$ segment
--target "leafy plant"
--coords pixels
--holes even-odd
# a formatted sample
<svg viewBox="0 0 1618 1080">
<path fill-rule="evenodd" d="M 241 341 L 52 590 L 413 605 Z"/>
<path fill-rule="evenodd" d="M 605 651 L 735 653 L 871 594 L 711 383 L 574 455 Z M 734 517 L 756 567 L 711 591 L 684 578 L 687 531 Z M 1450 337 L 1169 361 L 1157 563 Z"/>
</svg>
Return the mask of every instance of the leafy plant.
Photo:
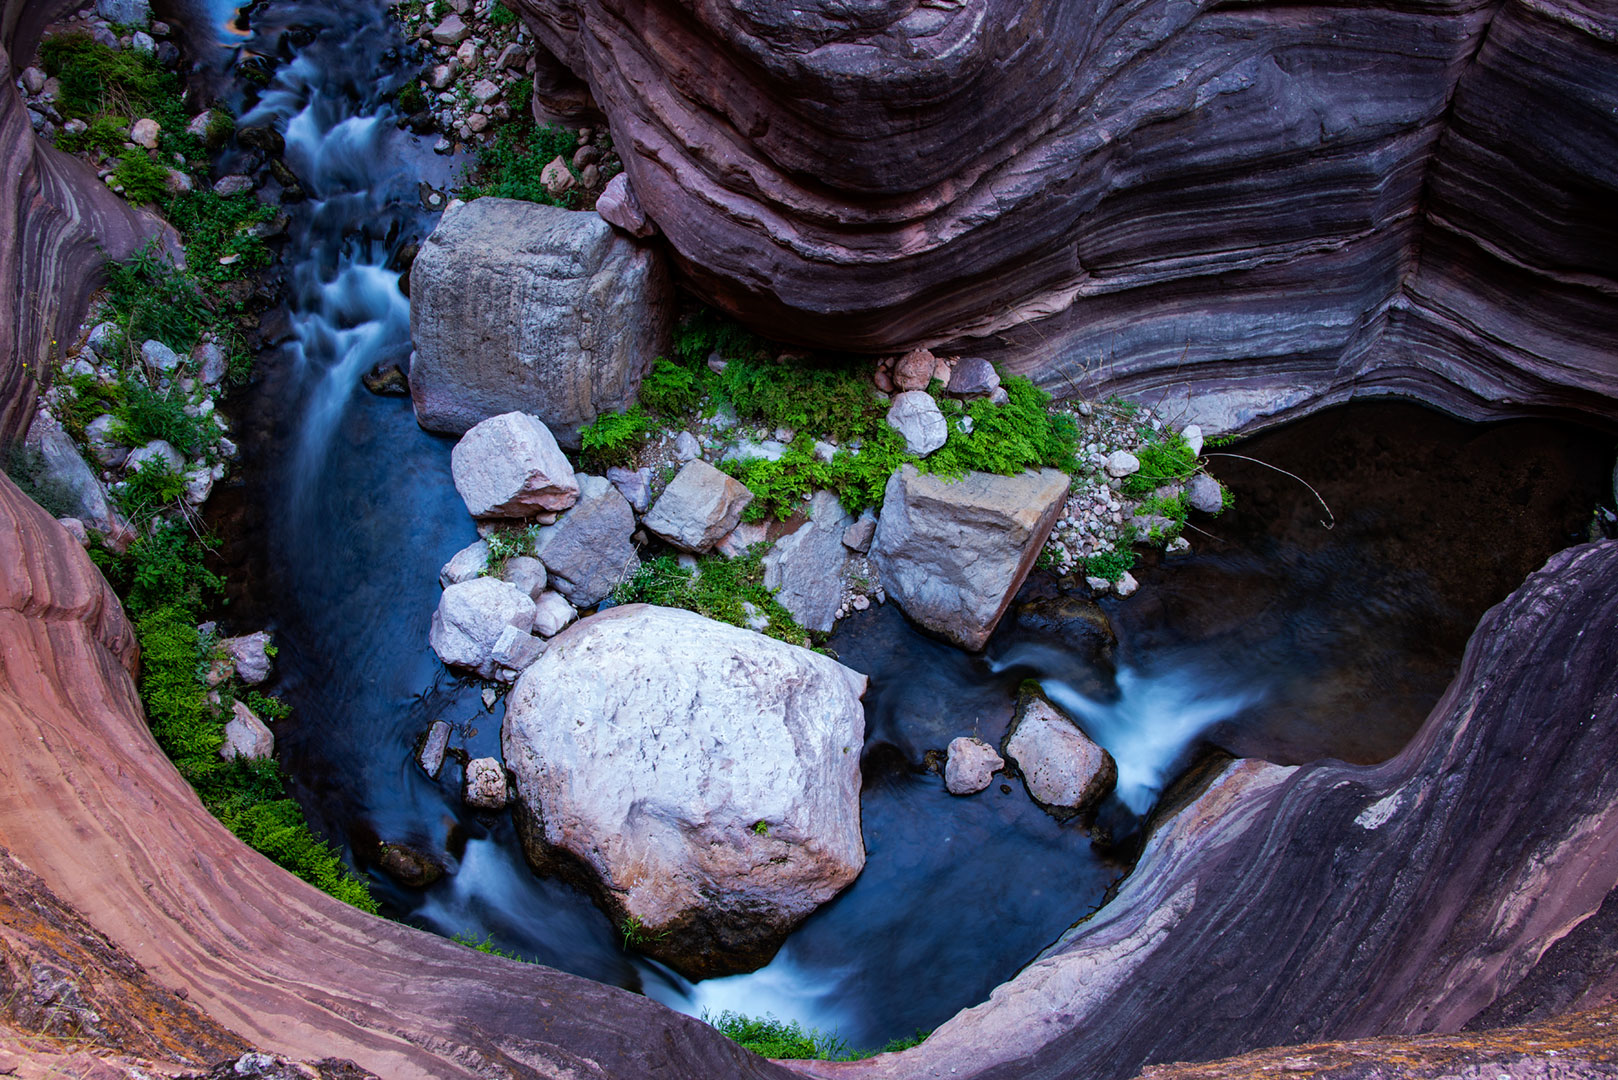
<svg viewBox="0 0 1618 1080">
<path fill-rule="evenodd" d="M 1126 542 L 1119 542 L 1113 549 L 1090 555 L 1085 560 L 1085 573 L 1090 576 L 1100 577 L 1110 582 L 1116 582 L 1135 565 L 1137 558 Z"/>
<path fill-rule="evenodd" d="M 193 277 L 219 282 L 236 279 L 246 272 L 270 264 L 271 253 L 258 228 L 275 217 L 274 208 L 261 202 L 249 192 L 225 197 L 205 188 L 174 195 L 164 206 L 165 217 L 184 235 L 189 272 Z M 220 266 L 220 259 L 235 255 L 236 263 Z"/>
<path fill-rule="evenodd" d="M 479 151 L 476 163 L 465 175 L 459 194 L 466 199 L 487 196 L 517 199 L 570 208 L 577 202 L 577 187 L 559 197 L 550 195 L 541 178 L 544 167 L 559 156 L 568 164 L 577 146 L 576 132 L 549 124 L 539 128 L 521 119 L 502 126 L 491 143 Z"/>
<path fill-rule="evenodd" d="M 973 470 L 1011 476 L 1030 468 L 1050 466 L 1072 474 L 1080 468 L 1075 456 L 1078 439 L 1077 425 L 1069 414 L 1049 411 L 1050 396 L 1024 377 L 1012 376 L 1002 381 L 1009 400 L 1001 406 L 984 399 L 963 405 L 947 398 L 939 404 L 951 427 L 947 443 L 922 462 L 919 468 L 945 476 L 959 476 Z M 970 431 L 961 430 L 960 417 L 970 418 Z"/>
<path fill-rule="evenodd" d="M 510 9 L 497 1 L 491 6 L 488 16 L 489 23 L 496 27 L 507 27 L 516 25 L 518 21 L 517 15 Z"/>
<path fill-rule="evenodd" d="M 101 114 L 89 118 L 85 132 L 62 131 L 55 140 L 58 148 L 71 153 L 93 152 L 105 155 L 115 155 L 123 153 L 124 144 L 128 139 L 130 125 L 127 121 L 109 114 Z"/>
<path fill-rule="evenodd" d="M 121 421 L 120 439 L 128 445 L 140 446 L 154 439 L 164 439 L 187 456 L 195 456 L 209 444 L 213 426 L 212 421 L 186 415 L 184 397 L 175 389 L 165 392 L 154 391 L 139 381 L 131 379 L 124 382 L 124 401 L 113 414 Z"/>
<path fill-rule="evenodd" d="M 56 106 L 65 118 L 88 118 L 101 115 L 152 116 L 164 127 L 184 130 L 186 119 L 181 97 L 183 89 L 177 76 L 163 68 L 152 54 L 136 50 L 113 50 L 82 34 L 61 34 L 44 41 L 39 50 L 46 73 L 58 79 L 59 88 Z"/>
<path fill-rule="evenodd" d="M 639 394 L 640 403 L 656 414 L 668 417 L 684 416 L 695 412 L 704 396 L 704 383 L 693 370 L 659 357 L 641 383 Z"/>
<path fill-rule="evenodd" d="M 716 620 L 743 627 L 748 626 L 748 603 L 770 620 L 765 634 L 795 644 L 802 644 L 807 634 L 763 584 L 762 545 L 742 556 L 731 560 L 715 555 L 700 558 L 696 572 L 680 566 L 675 556 L 664 555 L 645 561 L 613 592 L 615 605 L 639 602 L 693 611 Z"/>
<path fill-rule="evenodd" d="M 770 1016 L 759 1018 L 745 1016 L 726 1010 L 714 1016 L 704 1015 L 703 1019 L 724 1035 L 755 1053 L 766 1058 L 800 1060 L 812 1059 L 835 1060 L 844 1058 L 848 1053 L 847 1044 L 835 1036 L 806 1027 L 795 1021 L 782 1021 Z"/>
<path fill-rule="evenodd" d="M 142 462 L 136 471 L 128 475 L 123 487 L 115 489 L 114 497 L 123 513 L 134 522 L 146 522 L 184 495 L 185 483 L 183 476 L 173 470 L 160 458 L 152 457 Z"/>
<path fill-rule="evenodd" d="M 157 339 L 183 355 L 197 344 L 212 314 L 194 279 L 167 260 L 153 243 L 146 246 L 124 261 L 108 265 L 106 285 L 109 303 L 116 314 L 128 340 L 135 349 L 146 340 Z"/>
<path fill-rule="evenodd" d="M 1137 496 L 1153 491 L 1164 484 L 1187 479 L 1197 471 L 1200 462 L 1180 432 L 1149 432 L 1135 452 L 1141 466 L 1139 471 L 1124 478 L 1121 487 L 1125 494 Z"/>
<path fill-rule="evenodd" d="M 396 99 L 399 110 L 406 115 L 417 113 L 427 109 L 429 103 L 426 93 L 414 82 L 407 82 L 398 92 Z"/>
<path fill-rule="evenodd" d="M 581 450 L 587 465 L 594 469 L 627 465 L 642 447 L 654 426 L 638 405 L 622 413 L 603 413 L 580 432 Z"/>
<path fill-rule="evenodd" d="M 752 827 L 752 832 L 756 835 L 761 836 L 767 836 L 769 832 L 769 826 L 766 820 L 758 820 Z"/>
<path fill-rule="evenodd" d="M 474 932 L 464 931 L 454 934 L 453 941 L 485 954 L 497 956 L 526 963 L 534 963 L 529 959 L 514 951 L 503 949 L 494 944 L 492 934 L 486 934 L 480 940 Z"/>
<path fill-rule="evenodd" d="M 668 931 L 653 934 L 638 916 L 630 915 L 623 922 L 619 928 L 625 948 L 640 947 L 662 939 L 668 936 Z"/>
<path fill-rule="evenodd" d="M 122 188 L 124 197 L 131 203 L 145 204 L 158 202 L 167 192 L 168 170 L 151 160 L 144 151 L 137 150 L 126 153 L 120 160 L 112 175 L 113 181 Z"/>
</svg>

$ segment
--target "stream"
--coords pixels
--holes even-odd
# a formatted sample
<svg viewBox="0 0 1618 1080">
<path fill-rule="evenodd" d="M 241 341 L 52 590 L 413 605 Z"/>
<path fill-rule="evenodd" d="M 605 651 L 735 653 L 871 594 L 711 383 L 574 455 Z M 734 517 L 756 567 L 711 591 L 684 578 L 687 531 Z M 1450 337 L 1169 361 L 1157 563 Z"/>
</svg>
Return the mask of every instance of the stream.
<svg viewBox="0 0 1618 1080">
<path fill-rule="evenodd" d="M 1445 688 L 1478 617 L 1583 528 L 1602 489 L 1612 438 L 1564 424 L 1521 422 L 1479 428 L 1397 402 L 1345 406 L 1244 442 L 1233 451 L 1307 477 L 1331 512 L 1301 483 L 1246 460 L 1213 458 L 1211 469 L 1236 492 L 1236 508 L 1191 535 L 1192 555 L 1145 558 L 1137 597 L 1100 603 L 1118 638 L 1105 663 L 1070 645 L 1094 610 L 1037 573 L 982 655 L 968 654 L 914 631 L 890 605 L 845 620 L 828 645 L 845 664 L 870 675 L 862 811 L 868 864 L 852 886 L 808 919 L 763 970 L 694 984 L 624 948 L 615 929 L 582 893 L 527 869 L 508 814 L 479 814 L 460 803 L 460 767 L 451 760 L 433 781 L 412 761 L 414 743 L 435 719 L 454 725 L 452 745 L 472 756 L 499 755 L 500 705 L 485 709 L 478 685 L 449 675 L 426 644 L 440 565 L 477 535 L 448 474 L 452 441 L 420 430 L 407 398 L 370 395 L 358 377 L 379 361 L 408 365 L 410 312 L 392 260 L 434 227 L 417 185 L 451 186 L 464 164 L 399 129 L 388 101 L 416 67 L 381 3 L 353 0 L 338 4 L 255 4 L 245 28 L 234 10 L 213 9 L 223 74 L 245 53 L 283 57 L 273 80 L 239 123 L 275 122 L 310 199 L 293 207 L 285 256 L 287 339 L 260 355 L 255 383 L 230 403 L 245 466 L 210 505 L 232 586 L 224 616 L 233 632 L 270 627 L 279 647 L 275 691 L 295 709 L 275 730 L 282 765 L 311 822 L 368 878 L 387 915 L 447 935 L 464 934 L 570 972 L 644 992 L 692 1014 L 726 1010 L 800 1020 L 863 1048 L 931 1028 L 987 994 L 1108 897 L 1158 796 L 1201 756 L 1218 752 L 1294 763 L 1329 756 L 1368 764 L 1398 752 Z M 966 799 L 949 796 L 926 758 L 961 733 L 998 741 L 1029 678 L 1118 759 L 1120 787 L 1100 815 L 1119 846 L 1098 847 L 1080 822 L 1057 823 L 1013 780 Z M 405 843 L 439 857 L 451 872 L 424 891 L 401 887 L 368 865 L 378 841 Z"/>
</svg>

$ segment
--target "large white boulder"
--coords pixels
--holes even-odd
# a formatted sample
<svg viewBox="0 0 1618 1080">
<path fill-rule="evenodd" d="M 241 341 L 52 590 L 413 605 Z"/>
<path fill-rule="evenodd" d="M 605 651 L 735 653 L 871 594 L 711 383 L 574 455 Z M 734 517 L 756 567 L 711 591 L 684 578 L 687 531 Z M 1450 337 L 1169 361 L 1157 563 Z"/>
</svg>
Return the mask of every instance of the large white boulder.
<svg viewBox="0 0 1618 1080">
<path fill-rule="evenodd" d="M 506 707 L 503 758 L 516 777 L 519 827 L 529 859 L 544 872 L 587 867 L 599 900 L 616 922 L 636 921 L 647 951 L 696 978 L 749 969 L 767 960 L 793 926 L 855 879 L 864 864 L 859 808 L 864 676 L 814 652 L 679 610 L 637 604 L 613 608 L 574 625 L 553 640 L 546 654 L 520 677 Z"/>
<path fill-rule="evenodd" d="M 482 421 L 467 431 L 451 452 L 452 478 L 471 516 L 478 518 L 521 518 L 545 511 L 561 511 L 572 506 L 580 492 L 571 466 L 544 422 L 529 413 L 511 412 Z"/>
<path fill-rule="evenodd" d="M 670 279 L 663 255 L 618 233 L 596 213 L 568 211 L 529 202 L 485 197 L 450 207 L 421 248 L 411 270 L 411 326 L 414 349 L 408 378 L 418 420 L 428 430 L 460 432 L 488 417 L 520 409 L 538 413 L 565 447 L 577 448 L 579 429 L 604 412 L 622 411 L 635 401 L 641 377 L 666 346 L 673 310 Z"/>
<path fill-rule="evenodd" d="M 1028 573 L 1062 509 L 1070 481 L 1067 475 L 1052 468 L 1007 477 L 973 471 L 957 481 L 922 472 L 907 464 L 890 476 L 870 553 L 888 597 L 896 602 L 912 621 L 971 650 L 981 649 Z"/>
<path fill-rule="evenodd" d="M 486 678 L 494 678 L 500 666 L 493 654 L 508 626 L 525 634 L 531 631 L 535 614 L 534 601 L 516 586 L 493 577 L 479 577 L 446 587 L 431 621 L 429 640 L 433 649 L 446 665 L 471 669 Z"/>
</svg>

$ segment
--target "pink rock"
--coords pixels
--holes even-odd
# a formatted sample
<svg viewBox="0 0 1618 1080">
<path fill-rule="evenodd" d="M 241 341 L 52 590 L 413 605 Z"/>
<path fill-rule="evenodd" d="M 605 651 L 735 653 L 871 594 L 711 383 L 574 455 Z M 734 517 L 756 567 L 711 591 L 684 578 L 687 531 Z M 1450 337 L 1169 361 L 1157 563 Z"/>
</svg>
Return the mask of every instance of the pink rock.
<svg viewBox="0 0 1618 1080">
<path fill-rule="evenodd" d="M 636 237 L 645 238 L 652 236 L 658 231 L 656 225 L 645 216 L 625 173 L 620 173 L 609 180 L 596 205 L 597 213 L 610 224 Z"/>
</svg>

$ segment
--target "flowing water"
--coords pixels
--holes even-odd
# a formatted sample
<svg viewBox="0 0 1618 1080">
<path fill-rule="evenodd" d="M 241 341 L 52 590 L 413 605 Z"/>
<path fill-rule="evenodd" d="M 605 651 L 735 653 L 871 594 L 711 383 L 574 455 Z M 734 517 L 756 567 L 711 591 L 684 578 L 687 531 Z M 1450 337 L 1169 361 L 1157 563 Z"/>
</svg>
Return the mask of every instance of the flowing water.
<svg viewBox="0 0 1618 1080">
<path fill-rule="evenodd" d="M 273 121 L 286 135 L 286 159 L 311 195 L 293 214 L 285 258 L 287 340 L 260 357 L 260 378 L 232 407 L 245 452 L 244 480 L 214 497 L 233 587 L 225 617 L 232 630 L 272 627 L 280 648 L 276 689 L 296 710 L 276 731 L 281 760 L 312 822 L 368 877 L 389 915 L 446 934 L 468 934 L 552 966 L 646 992 L 689 1012 L 730 1010 L 804 1020 L 864 1047 L 933 1026 L 986 994 L 1100 902 L 1128 863 L 1093 844 L 1082 822 L 1058 823 L 1031 802 L 1020 782 L 998 783 L 972 799 L 950 797 L 926 759 L 958 734 L 1003 737 L 1022 681 L 1031 678 L 1118 760 L 1120 788 L 1101 815 L 1116 839 L 1123 837 L 1194 757 L 1213 747 L 1290 762 L 1328 755 L 1373 762 L 1398 750 L 1441 691 L 1479 614 L 1566 540 L 1595 500 L 1610 439 L 1542 423 L 1478 430 L 1400 405 L 1343 409 L 1256 441 L 1246 452 L 1310 475 L 1337 513 L 1329 531 L 1307 490 L 1251 464 L 1214 461 L 1239 501 L 1187 558 L 1144 566 L 1140 596 L 1103 604 L 1119 640 L 1100 662 L 1009 618 L 983 655 L 968 655 L 916 632 L 889 606 L 845 621 L 830 644 L 844 662 L 870 675 L 862 810 L 868 865 L 851 887 L 805 922 L 764 970 L 695 985 L 625 950 L 609 921 L 578 891 L 528 871 L 507 815 L 476 814 L 461 804 L 456 763 L 431 780 L 411 760 L 414 741 L 438 718 L 454 725 L 453 745 L 474 757 L 498 753 L 500 714 L 483 707 L 477 686 L 447 676 L 425 643 L 441 563 L 476 535 L 449 478 L 449 441 L 420 431 L 407 399 L 374 396 L 359 388 L 359 375 L 378 362 L 404 363 L 409 353 L 408 305 L 390 264 L 433 227 L 417 185 L 445 186 L 460 167 L 396 128 L 387 100 L 416 63 L 377 3 L 338 5 L 274 3 L 212 14 L 227 53 L 287 57 L 242 122 Z M 425 891 L 399 887 L 370 866 L 378 841 L 405 843 L 441 858 L 451 873 Z M 1025 590 L 1030 601 L 1063 597 L 1060 583 L 1038 578 Z"/>
</svg>

